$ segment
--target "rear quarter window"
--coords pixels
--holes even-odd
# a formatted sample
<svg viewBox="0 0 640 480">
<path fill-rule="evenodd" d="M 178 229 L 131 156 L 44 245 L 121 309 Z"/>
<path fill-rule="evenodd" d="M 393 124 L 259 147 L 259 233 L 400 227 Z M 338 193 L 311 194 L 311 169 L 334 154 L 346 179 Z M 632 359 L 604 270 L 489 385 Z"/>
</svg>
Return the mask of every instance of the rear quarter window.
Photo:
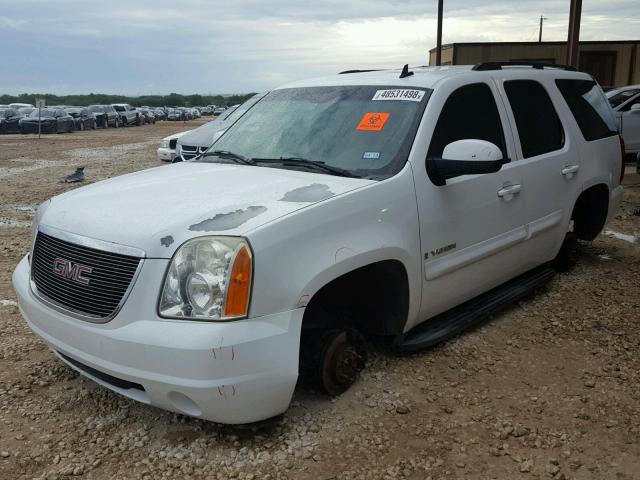
<svg viewBox="0 0 640 480">
<path fill-rule="evenodd" d="M 558 79 L 556 84 L 568 105 L 586 141 L 592 141 L 616 135 L 618 134 L 617 123 L 609 103 L 596 82 L 588 80 Z"/>
</svg>

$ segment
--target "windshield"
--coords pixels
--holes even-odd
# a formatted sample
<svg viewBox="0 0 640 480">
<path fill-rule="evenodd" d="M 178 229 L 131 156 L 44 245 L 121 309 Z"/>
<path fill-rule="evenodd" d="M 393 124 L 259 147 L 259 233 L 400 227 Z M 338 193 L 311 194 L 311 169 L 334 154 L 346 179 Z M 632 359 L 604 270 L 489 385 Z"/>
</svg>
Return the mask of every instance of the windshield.
<svg viewBox="0 0 640 480">
<path fill-rule="evenodd" d="M 317 162 L 348 171 L 355 176 L 376 179 L 388 178 L 398 172 L 405 164 L 423 111 L 425 107 L 430 91 L 426 89 L 377 86 L 335 86 L 282 89 L 269 93 L 234 124 L 211 148 L 216 151 L 227 151 L 254 160 L 259 164 L 260 159 L 276 159 L 296 157 Z M 296 168 L 293 161 L 271 166 L 282 168 Z M 211 161 L 210 156 L 197 161 Z"/>
<path fill-rule="evenodd" d="M 125 111 L 125 108 L 122 106 L 115 105 L 113 106 L 116 111 L 121 112 Z"/>
<path fill-rule="evenodd" d="M 88 109 L 91 112 L 105 112 L 105 108 L 101 106 L 89 106 Z"/>
<path fill-rule="evenodd" d="M 42 109 L 40 115 L 41 118 L 50 118 L 55 117 L 55 112 L 54 110 Z M 29 117 L 36 118 L 38 118 L 39 115 L 38 110 L 35 110 L 29 114 Z"/>
</svg>

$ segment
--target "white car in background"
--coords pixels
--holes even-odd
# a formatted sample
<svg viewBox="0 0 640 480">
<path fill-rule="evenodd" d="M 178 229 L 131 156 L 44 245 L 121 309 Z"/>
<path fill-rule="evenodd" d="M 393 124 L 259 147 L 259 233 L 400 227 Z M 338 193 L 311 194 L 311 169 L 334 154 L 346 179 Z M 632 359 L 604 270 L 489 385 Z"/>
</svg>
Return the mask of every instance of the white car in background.
<svg viewBox="0 0 640 480">
<path fill-rule="evenodd" d="M 632 85 L 608 91 L 606 95 L 618 119 L 620 126 L 620 130 L 625 143 L 625 150 L 627 154 L 640 155 L 640 85 Z"/>
<path fill-rule="evenodd" d="M 168 162 L 172 162 L 177 155 L 176 152 L 176 148 L 178 139 L 183 135 L 189 132 L 190 130 L 168 136 L 162 139 L 159 147 L 157 151 L 158 160 Z"/>
<path fill-rule="evenodd" d="M 230 107 L 215 119 L 195 129 L 188 132 L 178 140 L 176 150 L 176 156 L 182 161 L 190 160 L 204 153 L 231 126 L 262 98 L 267 94 L 261 93 L 253 96 L 242 104 Z"/>
</svg>

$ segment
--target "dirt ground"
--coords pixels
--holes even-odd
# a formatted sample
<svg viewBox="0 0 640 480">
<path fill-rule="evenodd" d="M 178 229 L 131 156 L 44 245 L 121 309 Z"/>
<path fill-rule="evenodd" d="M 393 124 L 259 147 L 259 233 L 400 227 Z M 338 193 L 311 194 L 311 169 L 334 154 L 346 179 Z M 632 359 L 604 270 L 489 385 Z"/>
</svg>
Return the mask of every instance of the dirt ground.
<svg viewBox="0 0 640 480">
<path fill-rule="evenodd" d="M 86 166 L 87 183 L 160 164 L 154 154 L 161 137 L 198 125 L 199 121 L 49 136 L 38 141 L 34 136 L 0 135 L 0 479 L 155 479 L 159 478 L 214 479 L 483 479 L 640 479 L 640 216 L 640 178 L 628 167 L 625 202 L 607 234 L 582 247 L 579 265 L 570 272 L 557 275 L 545 291 L 513 307 L 477 329 L 432 350 L 409 356 L 396 356 L 376 346 L 360 379 L 348 392 L 333 400 L 300 386 L 285 417 L 256 429 L 222 426 L 155 409 L 129 400 L 87 381 L 60 362 L 26 326 L 16 308 L 10 273 L 29 247 L 30 224 L 36 204 L 75 186 L 59 182 L 78 166 Z"/>
</svg>

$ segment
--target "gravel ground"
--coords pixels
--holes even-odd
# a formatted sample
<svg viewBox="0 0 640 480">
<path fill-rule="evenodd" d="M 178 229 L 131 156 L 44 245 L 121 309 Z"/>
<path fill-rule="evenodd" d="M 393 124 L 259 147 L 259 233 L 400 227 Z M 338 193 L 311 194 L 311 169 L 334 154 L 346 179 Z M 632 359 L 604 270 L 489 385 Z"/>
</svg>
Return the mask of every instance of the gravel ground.
<svg viewBox="0 0 640 480">
<path fill-rule="evenodd" d="M 28 249 L 29 225 L 37 203 L 73 187 L 59 181 L 78 166 L 86 166 L 87 183 L 157 165 L 155 150 L 161 137 L 202 123 L 194 120 L 186 125 L 165 122 L 152 126 L 48 136 L 39 141 L 33 136 L 7 135 L 0 137 L 0 383 L 0 479 L 65 478 L 110 479 L 367 479 L 636 479 L 640 478 L 640 369 L 639 344 L 640 238 L 640 178 L 628 168 L 626 198 L 621 211 L 606 233 L 590 244 L 581 245 L 581 262 L 571 272 L 557 276 L 545 291 L 513 307 L 477 329 L 432 350 L 409 356 L 394 356 L 382 346 L 375 346 L 364 373 L 353 389 L 333 400 L 305 387 L 298 387 L 291 407 L 284 417 L 256 426 L 241 428 L 212 424 L 138 404 L 87 381 L 65 366 L 30 332 L 19 315 L 10 281 L 11 271 Z"/>
</svg>

